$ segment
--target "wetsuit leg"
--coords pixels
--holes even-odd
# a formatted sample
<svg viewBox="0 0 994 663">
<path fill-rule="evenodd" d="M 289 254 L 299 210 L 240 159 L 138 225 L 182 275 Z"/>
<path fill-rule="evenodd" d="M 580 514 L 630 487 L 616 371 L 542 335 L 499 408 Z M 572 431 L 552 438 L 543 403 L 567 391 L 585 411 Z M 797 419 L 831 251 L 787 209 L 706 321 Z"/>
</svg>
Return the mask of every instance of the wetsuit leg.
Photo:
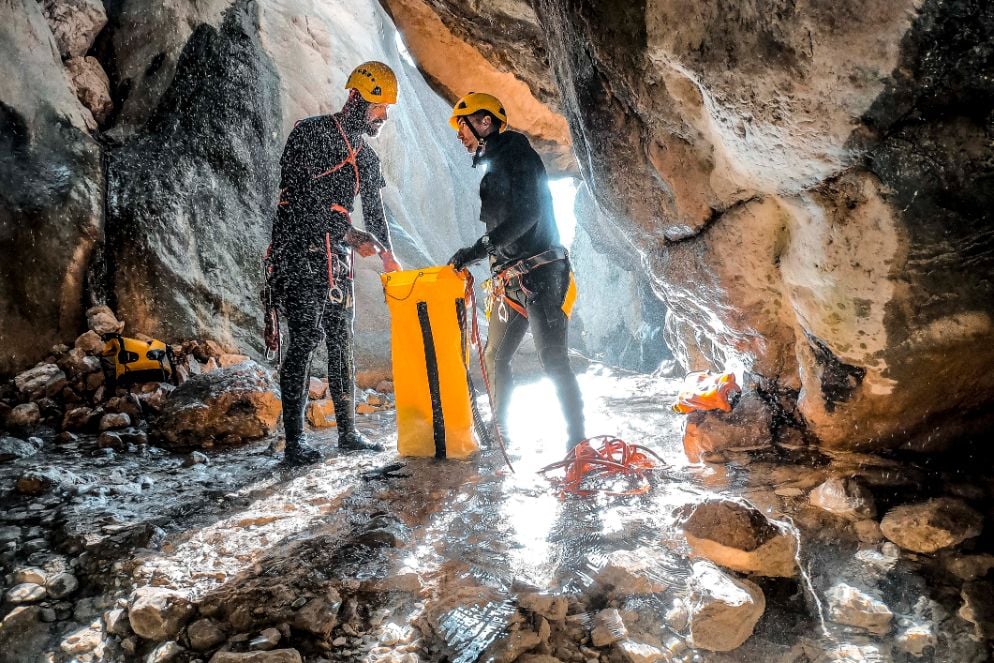
<svg viewBox="0 0 994 663">
<path fill-rule="evenodd" d="M 355 402 L 353 332 L 354 314 L 353 283 L 346 280 L 340 284 L 346 292 L 347 306 L 336 303 L 329 303 L 322 321 L 326 334 L 325 338 L 328 356 L 328 369 L 329 395 L 334 404 L 337 429 L 340 437 L 355 431 Z"/>
<path fill-rule="evenodd" d="M 511 360 L 524 337 L 528 327 L 528 320 L 509 306 L 507 306 L 507 321 L 501 321 L 495 307 L 491 315 L 484 355 L 487 371 L 491 384 L 495 409 L 494 417 L 503 434 L 507 431 L 508 410 L 514 385 L 511 367 Z"/>
<path fill-rule="evenodd" d="M 568 442 L 570 449 L 585 438 L 582 395 L 569 361 L 567 341 L 568 333 L 568 318 L 561 308 L 569 281 L 568 263 L 560 262 L 542 267 L 527 275 L 527 285 L 533 294 L 526 303 L 529 324 L 544 371 L 554 384 L 567 425 Z"/>
<path fill-rule="evenodd" d="M 287 353 L 280 371 L 280 384 L 283 407 L 284 430 L 287 440 L 299 439 L 304 433 L 304 411 L 306 404 L 306 393 L 311 355 L 323 337 L 322 320 L 326 301 L 320 288 L 304 287 L 287 293 L 284 307 L 288 326 L 289 338 Z"/>
</svg>

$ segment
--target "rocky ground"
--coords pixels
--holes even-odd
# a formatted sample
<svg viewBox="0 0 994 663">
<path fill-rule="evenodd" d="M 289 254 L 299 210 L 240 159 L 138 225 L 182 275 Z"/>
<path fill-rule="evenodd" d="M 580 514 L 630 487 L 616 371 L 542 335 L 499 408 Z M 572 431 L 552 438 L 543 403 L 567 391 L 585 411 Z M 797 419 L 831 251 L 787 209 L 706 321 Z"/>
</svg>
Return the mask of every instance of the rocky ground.
<svg viewBox="0 0 994 663">
<path fill-rule="evenodd" d="M 514 395 L 519 421 L 510 438 L 513 473 L 492 449 L 471 462 L 400 459 L 394 454 L 338 455 L 333 428 L 313 429 L 329 458 L 315 467 L 286 471 L 270 448 L 275 437 L 197 450 L 166 448 L 165 437 L 139 430 L 108 447 L 105 433 L 81 431 L 71 439 L 43 426 L 27 439 L 4 436 L 0 480 L 5 507 L 0 528 L 4 572 L 0 659 L 7 661 L 418 661 L 774 661 L 983 661 L 990 655 L 992 546 L 986 524 L 994 482 L 984 475 L 868 455 L 828 455 L 803 447 L 712 453 L 702 463 L 688 464 L 682 448 L 683 418 L 667 410 L 679 385 L 670 379 L 623 375 L 592 364 L 581 377 L 592 432 L 611 432 L 659 451 L 667 463 L 646 496 L 559 499 L 556 488 L 536 470 L 560 457 L 558 417 L 546 412 L 554 392 L 544 380 L 525 384 Z M 360 417 L 362 430 L 390 445 L 394 432 L 388 396 Z"/>
</svg>

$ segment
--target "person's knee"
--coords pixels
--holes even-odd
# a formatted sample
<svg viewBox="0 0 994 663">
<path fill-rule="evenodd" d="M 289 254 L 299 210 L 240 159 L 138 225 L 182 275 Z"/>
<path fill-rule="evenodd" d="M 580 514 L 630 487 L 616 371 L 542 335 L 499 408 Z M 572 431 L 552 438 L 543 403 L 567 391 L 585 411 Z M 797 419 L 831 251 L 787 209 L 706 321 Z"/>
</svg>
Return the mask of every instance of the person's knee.
<svg viewBox="0 0 994 663">
<path fill-rule="evenodd" d="M 561 345 L 555 345 L 542 348 L 539 353 L 540 361 L 545 372 L 551 375 L 557 375 L 565 373 L 571 373 L 571 368 L 567 348 Z"/>
</svg>

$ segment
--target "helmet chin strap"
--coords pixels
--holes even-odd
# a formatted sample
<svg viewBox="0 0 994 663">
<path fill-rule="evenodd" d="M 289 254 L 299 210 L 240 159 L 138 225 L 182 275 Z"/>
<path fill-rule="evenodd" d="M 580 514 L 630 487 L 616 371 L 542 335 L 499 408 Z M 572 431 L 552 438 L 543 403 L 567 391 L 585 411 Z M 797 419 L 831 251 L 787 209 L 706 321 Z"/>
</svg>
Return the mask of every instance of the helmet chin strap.
<svg viewBox="0 0 994 663">
<path fill-rule="evenodd" d="M 472 167 L 476 168 L 480 160 L 483 150 L 485 146 L 486 138 L 481 136 L 467 116 L 465 119 L 465 123 L 477 141 L 478 145 L 474 154 L 472 163 Z"/>
</svg>

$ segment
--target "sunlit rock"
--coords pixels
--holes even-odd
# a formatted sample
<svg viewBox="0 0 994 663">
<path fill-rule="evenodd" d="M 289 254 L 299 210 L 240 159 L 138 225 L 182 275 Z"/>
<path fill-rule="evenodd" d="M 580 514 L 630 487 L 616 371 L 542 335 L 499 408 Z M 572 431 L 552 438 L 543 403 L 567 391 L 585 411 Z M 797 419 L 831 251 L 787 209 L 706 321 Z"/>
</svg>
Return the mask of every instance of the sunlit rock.
<svg viewBox="0 0 994 663">
<path fill-rule="evenodd" d="M 79 587 L 79 580 L 71 573 L 64 572 L 56 574 L 47 580 L 45 584 L 49 596 L 55 599 L 62 599 L 76 592 Z"/>
<path fill-rule="evenodd" d="M 593 621 L 593 626 L 591 630 L 591 641 L 595 647 L 604 647 L 612 644 L 627 637 L 628 631 L 618 610 L 613 608 L 609 608 L 598 612 Z"/>
<path fill-rule="evenodd" d="M 297 628 L 326 639 L 337 623 L 338 610 L 341 604 L 340 597 L 336 601 L 337 594 L 333 593 L 328 599 L 318 597 L 312 599 L 297 611 L 293 619 L 293 625 Z"/>
<path fill-rule="evenodd" d="M 937 643 L 937 638 L 932 624 L 922 624 L 911 626 L 903 630 L 894 638 L 898 649 L 911 655 L 917 657 L 923 656 L 927 647 L 934 647 Z"/>
<path fill-rule="evenodd" d="M 714 651 L 730 651 L 742 645 L 752 634 L 755 626 L 765 610 L 765 598 L 761 589 L 750 581 L 732 577 L 709 562 L 695 562 L 693 566 L 690 582 L 691 594 L 689 600 L 689 626 L 691 639 L 694 647 Z"/>
<path fill-rule="evenodd" d="M 98 0 L 41 0 L 44 14 L 51 28 L 63 58 L 81 57 L 89 50 L 98 34 L 107 23 L 107 16 L 102 2 Z"/>
<path fill-rule="evenodd" d="M 313 427 L 320 428 L 335 427 L 337 424 L 335 417 L 335 410 L 333 401 L 330 399 L 323 399 L 308 402 L 305 411 L 306 420 Z"/>
<path fill-rule="evenodd" d="M 114 311 L 105 305 L 97 305 L 86 310 L 87 323 L 90 329 L 100 336 L 107 334 L 117 334 L 123 332 L 124 328 L 124 322 L 118 319 Z"/>
<path fill-rule="evenodd" d="M 695 553 L 727 568 L 742 572 L 775 577 L 791 577 L 797 574 L 796 560 L 797 540 L 793 533 L 771 521 L 756 509 L 744 503 L 727 500 L 710 500 L 683 508 L 683 530 L 688 542 Z"/>
<path fill-rule="evenodd" d="M 933 499 L 923 503 L 895 507 L 886 513 L 880 524 L 884 536 L 902 548 L 921 553 L 930 553 L 959 544 L 967 539 L 978 536 L 981 532 L 983 524 L 983 516 L 960 499 L 942 497 Z"/>
<path fill-rule="evenodd" d="M 190 601 L 176 591 L 160 587 L 144 587 L 138 589 L 132 594 L 128 608 L 128 618 L 133 631 L 143 638 L 154 641 L 164 641 L 175 637 L 196 609 Z"/>
<path fill-rule="evenodd" d="M 6 601 L 15 604 L 32 603 L 40 601 L 47 597 L 47 593 L 43 584 L 37 584 L 29 582 L 23 582 L 10 588 L 5 595 Z"/>
<path fill-rule="evenodd" d="M 809 495 L 809 499 L 812 505 L 834 514 L 854 521 L 876 517 L 876 508 L 872 493 L 858 481 L 842 477 L 832 477 L 816 488 Z"/>
<path fill-rule="evenodd" d="M 890 631 L 893 614 L 889 607 L 879 599 L 860 589 L 844 583 L 838 583 L 830 588 L 826 593 L 828 618 L 835 622 L 860 628 L 876 634 L 885 634 Z"/>
<path fill-rule="evenodd" d="M 273 432 L 282 409 L 277 386 L 266 371 L 253 362 L 247 362 L 236 366 L 193 377 L 171 393 L 161 415 L 155 422 L 155 434 L 167 445 L 177 447 L 199 446 L 210 441 L 222 442 L 231 435 L 246 440 L 259 438 Z"/>
<path fill-rule="evenodd" d="M 308 387 L 308 397 L 313 400 L 320 400 L 327 394 L 328 386 L 327 380 L 320 379 L 313 376 L 309 378 Z"/>
<path fill-rule="evenodd" d="M 42 363 L 15 376 L 14 381 L 17 388 L 22 394 L 29 395 L 34 395 L 42 392 L 47 384 L 58 377 L 62 372 L 56 364 L 48 363 Z"/>
<path fill-rule="evenodd" d="M 254 652 L 242 652 L 242 653 L 219 651 L 212 656 L 209 663 L 301 663 L 302 659 L 300 653 L 295 649 L 281 649 L 277 650 Z"/>
</svg>

